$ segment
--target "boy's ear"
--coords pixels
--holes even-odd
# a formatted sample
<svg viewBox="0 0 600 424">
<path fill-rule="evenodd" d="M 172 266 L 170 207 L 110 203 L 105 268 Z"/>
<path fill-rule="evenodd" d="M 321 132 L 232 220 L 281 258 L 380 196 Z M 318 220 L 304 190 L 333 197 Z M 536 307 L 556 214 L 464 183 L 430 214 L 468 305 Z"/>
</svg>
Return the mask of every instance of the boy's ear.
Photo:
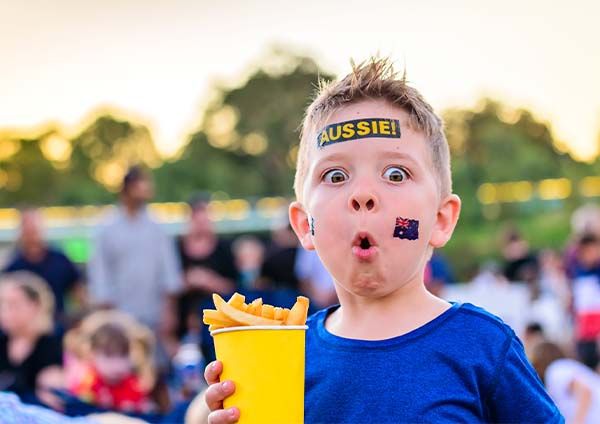
<svg viewBox="0 0 600 424">
<path fill-rule="evenodd" d="M 289 218 L 291 225 L 301 244 L 306 250 L 313 250 L 315 249 L 311 233 L 309 222 L 309 216 L 300 202 L 295 201 L 289 205 Z"/>
<path fill-rule="evenodd" d="M 438 210 L 436 219 L 429 244 L 436 248 L 443 247 L 450 239 L 458 220 L 461 207 L 461 202 L 459 197 L 455 194 L 451 194 L 443 200 Z"/>
</svg>

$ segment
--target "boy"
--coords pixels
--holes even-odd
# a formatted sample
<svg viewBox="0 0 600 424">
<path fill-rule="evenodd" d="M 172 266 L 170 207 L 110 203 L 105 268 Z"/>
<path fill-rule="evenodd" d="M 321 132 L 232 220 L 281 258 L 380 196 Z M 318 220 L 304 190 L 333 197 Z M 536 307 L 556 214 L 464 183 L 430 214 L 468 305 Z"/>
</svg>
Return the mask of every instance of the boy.
<svg viewBox="0 0 600 424">
<path fill-rule="evenodd" d="M 424 268 L 434 248 L 443 247 L 451 236 L 459 216 L 460 199 L 451 192 L 449 152 L 441 121 L 416 90 L 407 86 L 404 79 L 396 79 L 390 63 L 384 59 L 375 59 L 355 67 L 350 75 L 340 81 L 324 87 L 307 111 L 300 144 L 294 189 L 298 200 L 290 206 L 290 221 L 304 248 L 316 250 L 333 278 L 340 303 L 309 318 L 306 347 L 305 423 L 489 422 L 555 423 L 564 421 L 525 357 L 521 342 L 503 321 L 470 304 L 451 304 L 430 294 L 423 285 Z M 210 386 L 205 396 L 211 424 L 235 422 L 241 413 L 237 408 L 222 409 L 222 400 L 234 391 L 233 381 L 218 382 L 223 365 L 217 361 L 207 367 L 205 375 Z"/>
</svg>

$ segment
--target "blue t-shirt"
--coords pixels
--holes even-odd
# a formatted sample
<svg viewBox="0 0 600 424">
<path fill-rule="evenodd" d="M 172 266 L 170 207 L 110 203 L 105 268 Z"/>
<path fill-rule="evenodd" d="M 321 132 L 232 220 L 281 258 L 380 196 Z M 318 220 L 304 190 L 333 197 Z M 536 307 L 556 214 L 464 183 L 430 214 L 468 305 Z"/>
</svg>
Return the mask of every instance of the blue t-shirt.
<svg viewBox="0 0 600 424">
<path fill-rule="evenodd" d="M 50 286 L 55 296 L 55 309 L 57 314 L 64 312 L 64 298 L 66 294 L 80 278 L 79 272 L 74 264 L 61 252 L 52 248 L 48 247 L 47 252 L 43 259 L 39 262 L 31 262 L 18 250 L 15 255 L 3 271 L 8 272 L 25 270 L 36 274 L 45 280 Z"/>
<path fill-rule="evenodd" d="M 450 309 L 423 326 L 404 335 L 385 340 L 373 341 L 354 340 L 336 336 L 328 332 L 324 326 L 325 317 L 337 307 L 332 307 L 317 313 L 308 320 L 309 329 L 306 338 L 305 423 L 432 423 L 455 422 L 546 423 L 563 423 L 564 419 L 546 392 L 536 373 L 526 358 L 522 344 L 511 329 L 498 318 L 473 305 L 455 303 Z"/>
</svg>

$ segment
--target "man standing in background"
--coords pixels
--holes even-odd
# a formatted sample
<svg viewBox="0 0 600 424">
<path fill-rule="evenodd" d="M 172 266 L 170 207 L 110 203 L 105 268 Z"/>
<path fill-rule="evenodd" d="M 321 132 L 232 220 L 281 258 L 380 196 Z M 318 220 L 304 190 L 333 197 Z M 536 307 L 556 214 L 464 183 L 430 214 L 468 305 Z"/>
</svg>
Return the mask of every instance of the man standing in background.
<svg viewBox="0 0 600 424">
<path fill-rule="evenodd" d="M 153 197 L 154 191 L 153 181 L 147 171 L 140 167 L 131 167 L 124 177 L 120 197 L 120 203 L 100 231 L 95 242 L 94 251 L 89 264 L 89 293 L 92 304 L 99 307 L 113 307 L 128 313 L 160 334 L 173 330 L 158 327 L 173 322 L 173 297 L 182 287 L 180 266 L 173 241 L 150 216 L 145 205 Z"/>
</svg>

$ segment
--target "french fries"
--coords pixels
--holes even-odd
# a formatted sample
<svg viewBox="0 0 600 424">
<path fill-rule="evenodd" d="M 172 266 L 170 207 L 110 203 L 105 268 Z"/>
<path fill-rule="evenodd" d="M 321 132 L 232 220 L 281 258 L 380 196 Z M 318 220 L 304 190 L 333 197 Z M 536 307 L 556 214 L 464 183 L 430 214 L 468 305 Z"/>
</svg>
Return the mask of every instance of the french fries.
<svg viewBox="0 0 600 424">
<path fill-rule="evenodd" d="M 245 303 L 245 296 L 235 292 L 227 302 L 222 297 L 217 294 L 213 294 L 213 299 L 216 309 L 205 309 L 203 312 L 203 322 L 208 325 L 210 331 L 223 328 L 237 326 L 292 325 L 305 325 L 308 312 L 309 299 L 303 296 L 298 296 L 296 302 L 291 309 L 276 307 L 263 303 L 261 298 L 255 299 L 250 304 Z"/>
</svg>

